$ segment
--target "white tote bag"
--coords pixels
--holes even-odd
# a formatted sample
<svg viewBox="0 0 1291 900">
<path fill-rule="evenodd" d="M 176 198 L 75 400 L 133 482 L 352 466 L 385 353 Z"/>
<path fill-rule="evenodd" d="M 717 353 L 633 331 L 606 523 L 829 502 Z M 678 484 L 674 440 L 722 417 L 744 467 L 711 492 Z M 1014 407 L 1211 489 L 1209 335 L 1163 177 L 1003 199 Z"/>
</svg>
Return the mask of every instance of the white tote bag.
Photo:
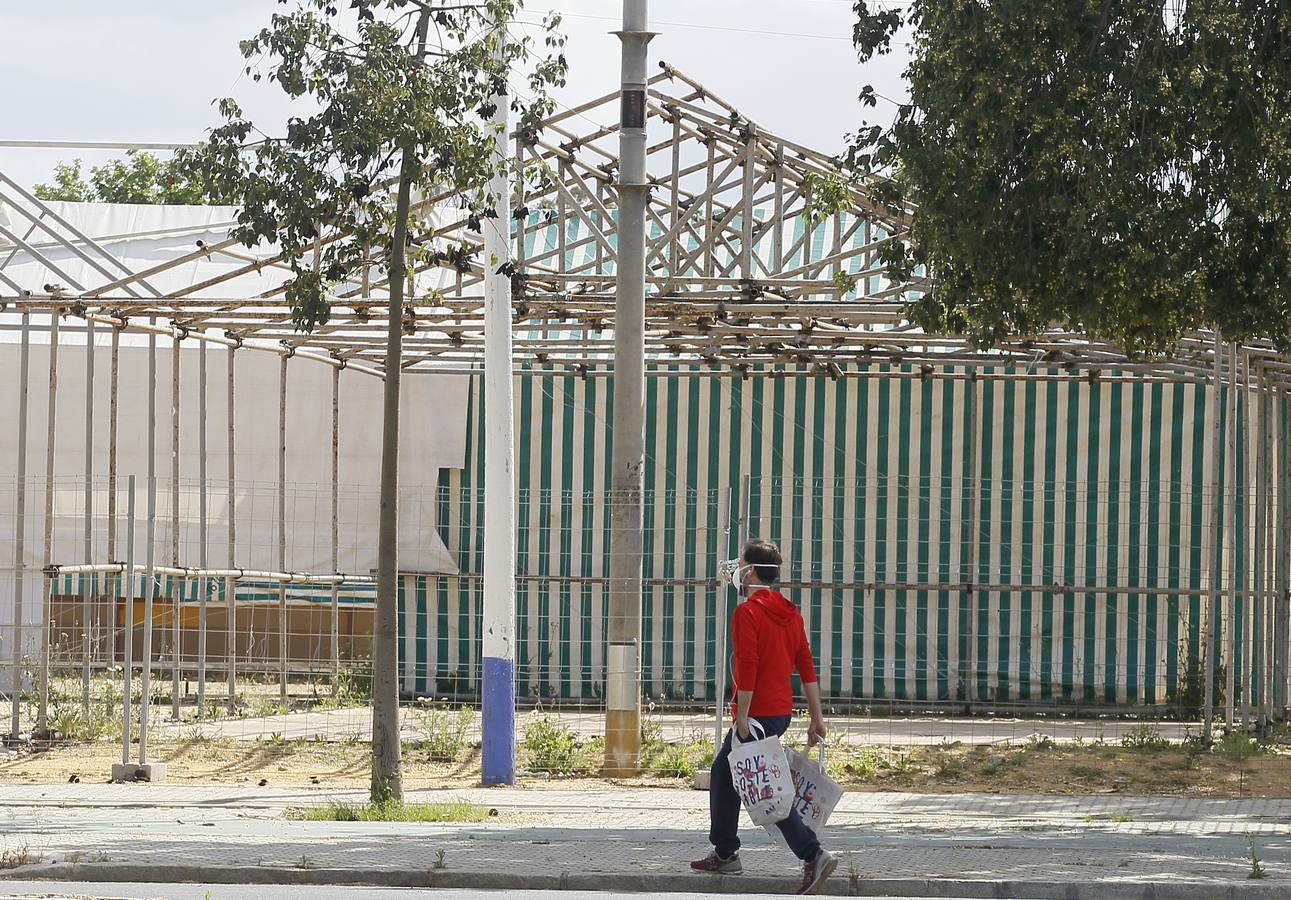
<svg viewBox="0 0 1291 900">
<path fill-rule="evenodd" d="M 845 792 L 825 771 L 824 743 L 818 745 L 819 762 L 791 747 L 786 750 L 795 791 L 793 809 L 813 832 L 819 836 Z M 776 825 L 766 825 L 767 832 L 781 844 L 788 846 Z"/>
<path fill-rule="evenodd" d="M 793 803 L 794 787 L 786 754 L 778 736 L 766 736 L 765 729 L 755 719 L 749 719 L 749 726 L 754 740 L 741 743 L 737 734 L 733 733 L 729 764 L 735 789 L 755 825 L 771 825 L 789 815 Z"/>
<path fill-rule="evenodd" d="M 800 815 L 804 822 L 813 832 L 820 834 L 845 792 L 827 773 L 825 766 L 825 747 L 821 742 L 818 746 L 818 761 L 805 754 L 791 749 L 787 752 L 795 788 L 794 808 Z"/>
</svg>

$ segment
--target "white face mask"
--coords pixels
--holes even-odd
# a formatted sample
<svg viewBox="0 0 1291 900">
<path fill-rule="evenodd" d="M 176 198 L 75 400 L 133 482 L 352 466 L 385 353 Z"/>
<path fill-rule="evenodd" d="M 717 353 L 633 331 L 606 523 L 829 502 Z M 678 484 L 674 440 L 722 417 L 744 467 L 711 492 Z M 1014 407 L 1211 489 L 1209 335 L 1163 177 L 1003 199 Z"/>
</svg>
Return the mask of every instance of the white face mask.
<svg viewBox="0 0 1291 900">
<path fill-rule="evenodd" d="M 739 559 L 733 559 L 719 563 L 719 578 L 728 581 L 740 594 L 748 586 L 745 582 L 745 573 L 756 567 Z"/>
</svg>

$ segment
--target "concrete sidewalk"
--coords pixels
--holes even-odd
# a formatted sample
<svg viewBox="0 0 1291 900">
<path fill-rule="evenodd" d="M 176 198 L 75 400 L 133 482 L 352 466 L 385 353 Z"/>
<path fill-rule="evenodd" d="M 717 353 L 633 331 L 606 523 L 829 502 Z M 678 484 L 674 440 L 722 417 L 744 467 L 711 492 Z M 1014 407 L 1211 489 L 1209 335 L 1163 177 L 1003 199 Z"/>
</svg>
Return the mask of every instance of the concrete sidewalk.
<svg viewBox="0 0 1291 900">
<path fill-rule="evenodd" d="M 745 829 L 745 876 L 717 879 L 688 873 L 687 861 L 706 851 L 706 795 L 662 789 L 591 791 L 476 789 L 410 793 L 409 800 L 462 800 L 496 809 L 499 815 L 479 824 L 341 823 L 286 821 L 286 809 L 334 800 L 363 801 L 362 792 L 129 785 L 6 786 L 0 789 L 0 853 L 28 850 L 42 862 L 4 873 L 11 878 L 53 878 L 82 880 L 364 884 L 482 888 L 546 888 L 690 891 L 786 892 L 797 886 L 797 862 L 759 830 Z M 848 793 L 830 824 L 826 842 L 843 860 L 828 890 L 833 894 L 1043 898 L 1138 898 L 1291 897 L 1291 800 L 1240 801 L 1160 798 Z M 1269 877 L 1250 880 L 1252 843 Z"/>
</svg>

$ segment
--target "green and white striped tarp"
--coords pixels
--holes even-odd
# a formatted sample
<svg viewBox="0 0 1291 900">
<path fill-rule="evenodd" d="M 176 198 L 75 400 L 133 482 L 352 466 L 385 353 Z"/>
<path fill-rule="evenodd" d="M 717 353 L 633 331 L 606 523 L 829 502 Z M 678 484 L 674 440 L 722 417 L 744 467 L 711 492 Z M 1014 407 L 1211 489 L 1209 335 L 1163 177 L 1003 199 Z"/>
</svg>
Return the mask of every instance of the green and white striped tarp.
<svg viewBox="0 0 1291 900">
<path fill-rule="evenodd" d="M 732 556 L 744 531 L 779 541 L 788 559 L 789 592 L 803 610 L 828 695 L 839 698 L 1160 703 L 1178 696 L 1188 659 L 1198 659 L 1205 571 L 1219 528 L 1205 524 L 1214 394 L 1202 386 L 1118 381 L 988 380 L 923 380 L 915 372 L 875 367 L 866 378 L 831 378 L 786 370 L 743 379 L 682 372 L 647 378 L 647 487 L 643 666 L 651 698 L 712 698 L 722 597 L 711 583 L 719 560 Z M 516 378 L 520 506 L 518 675 L 520 696 L 596 699 L 602 675 L 608 539 L 606 497 L 612 389 L 611 380 L 535 373 Z M 416 606 L 405 611 L 405 689 L 427 693 L 476 682 L 480 581 L 465 576 L 416 585 Z M 478 383 L 473 390 L 468 468 L 443 475 L 442 533 L 465 573 L 481 572 L 482 434 Z M 1239 504 L 1235 564 L 1245 580 L 1253 570 L 1254 526 L 1245 489 L 1253 442 L 1239 444 Z M 1278 408 L 1273 431 L 1278 443 L 1286 439 L 1286 409 Z M 1239 602 L 1237 628 L 1249 627 L 1247 606 Z M 1035 584 L 1035 590 L 969 589 Z"/>
</svg>

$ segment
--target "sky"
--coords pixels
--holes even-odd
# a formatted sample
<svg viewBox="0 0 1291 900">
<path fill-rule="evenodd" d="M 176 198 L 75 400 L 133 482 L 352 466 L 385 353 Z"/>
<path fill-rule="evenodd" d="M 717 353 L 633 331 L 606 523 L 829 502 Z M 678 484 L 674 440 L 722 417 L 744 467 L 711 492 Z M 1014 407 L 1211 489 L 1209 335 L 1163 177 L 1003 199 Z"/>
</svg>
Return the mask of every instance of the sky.
<svg viewBox="0 0 1291 900">
<path fill-rule="evenodd" d="M 171 0 L 46 0 L 37 4 L 5 3 L 6 52 L 0 56 L 0 123 L 0 139 L 182 143 L 200 139 L 218 120 L 211 102 L 217 97 L 234 96 L 256 124 L 283 122 L 291 107 L 275 88 L 247 78 L 236 43 L 258 31 L 281 6 L 274 0 L 220 0 L 211 4 Z M 832 153 L 842 149 L 845 136 L 866 118 L 885 123 L 895 112 L 894 102 L 881 101 L 875 110 L 862 110 L 855 97 L 866 82 L 895 102 L 907 96 L 900 75 L 906 61 L 900 53 L 860 66 L 851 44 L 851 0 L 651 0 L 649 14 L 657 36 L 650 46 L 651 70 L 662 59 L 688 74 L 765 127 L 789 139 Z M 548 9 L 563 13 L 570 81 L 556 99 L 569 107 L 617 88 L 619 77 L 619 41 L 612 35 L 622 11 L 618 0 L 527 0 L 520 23 L 537 23 Z M 79 155 L 89 167 L 120 154 L 116 152 L 0 148 L 0 169 L 23 185 L 48 180 L 57 161 Z"/>
</svg>

